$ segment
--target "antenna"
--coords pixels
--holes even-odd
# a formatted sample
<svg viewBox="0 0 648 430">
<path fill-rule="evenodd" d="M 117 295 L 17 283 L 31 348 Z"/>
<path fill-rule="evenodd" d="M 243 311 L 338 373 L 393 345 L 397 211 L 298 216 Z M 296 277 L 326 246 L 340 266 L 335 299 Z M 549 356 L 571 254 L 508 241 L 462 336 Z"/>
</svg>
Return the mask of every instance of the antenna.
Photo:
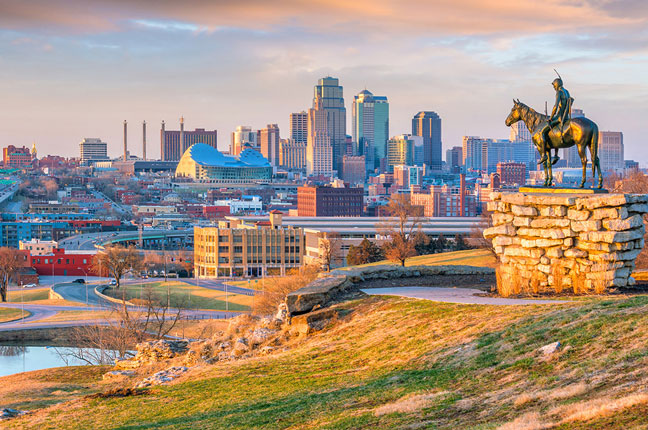
<svg viewBox="0 0 648 430">
<path fill-rule="evenodd" d="M 548 116 L 548 110 L 547 101 L 545 101 L 545 115 Z"/>
<path fill-rule="evenodd" d="M 560 75 L 554 67 L 553 71 L 554 70 L 558 77 L 559 78 L 562 80 L 561 76 Z"/>
</svg>

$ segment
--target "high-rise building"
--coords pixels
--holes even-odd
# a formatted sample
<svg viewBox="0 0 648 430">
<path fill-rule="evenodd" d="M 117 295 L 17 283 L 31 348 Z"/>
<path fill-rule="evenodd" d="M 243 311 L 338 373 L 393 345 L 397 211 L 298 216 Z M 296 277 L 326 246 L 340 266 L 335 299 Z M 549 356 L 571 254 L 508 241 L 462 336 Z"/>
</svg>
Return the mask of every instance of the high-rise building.
<svg viewBox="0 0 648 430">
<path fill-rule="evenodd" d="M 317 108 L 309 109 L 308 116 L 308 136 L 306 162 L 307 173 L 309 176 L 316 175 L 332 176 L 333 172 L 333 148 L 328 128 L 327 113 L 322 106 L 324 101 L 323 99 L 319 99 Z"/>
<path fill-rule="evenodd" d="M 387 163 L 389 172 L 393 172 L 394 165 L 406 165 L 410 166 L 414 164 L 414 151 L 415 141 L 410 134 L 404 134 L 402 135 L 395 136 L 389 139 L 388 144 Z"/>
<path fill-rule="evenodd" d="M 482 170 L 482 155 L 485 139 L 475 136 L 464 136 L 462 144 L 462 163 L 465 172 L 478 172 Z"/>
<path fill-rule="evenodd" d="M 18 168 L 26 167 L 30 165 L 32 161 L 32 156 L 28 147 L 15 147 L 13 144 L 3 148 L 3 163 L 5 167 Z"/>
<path fill-rule="evenodd" d="M 270 162 L 272 166 L 276 167 L 280 165 L 280 148 L 279 144 L 280 138 L 280 132 L 277 124 L 268 124 L 266 128 L 259 130 L 259 145 L 261 154 Z"/>
<path fill-rule="evenodd" d="M 456 146 L 446 151 L 446 164 L 449 169 L 451 173 L 460 173 L 461 169 L 463 165 L 462 147 Z"/>
<path fill-rule="evenodd" d="M 101 141 L 101 139 L 95 138 L 85 138 L 79 143 L 80 153 L 80 161 L 82 165 L 87 165 L 95 161 L 104 161 L 109 159 L 107 155 L 107 143 Z"/>
<path fill-rule="evenodd" d="M 526 163 L 506 162 L 497 163 L 496 171 L 499 176 L 500 184 L 507 185 L 524 185 L 526 181 Z"/>
<path fill-rule="evenodd" d="M 180 130 L 166 130 L 164 121 L 162 122 L 161 135 L 161 157 L 162 161 L 178 161 L 187 149 L 194 144 L 199 143 L 203 143 L 217 149 L 217 130 L 210 131 L 203 128 L 197 128 L 193 131 L 184 131 L 184 117 L 180 118 Z"/>
<path fill-rule="evenodd" d="M 362 185 L 365 183 L 366 173 L 366 163 L 364 155 L 343 155 L 343 164 L 342 179 L 346 182 L 353 185 Z"/>
<path fill-rule="evenodd" d="M 442 152 L 441 129 L 441 119 L 436 112 L 428 111 L 421 111 L 415 115 L 412 121 L 412 134 L 418 136 L 422 136 L 424 141 L 424 163 L 428 165 L 431 170 L 441 170 L 442 166 Z"/>
<path fill-rule="evenodd" d="M 332 170 L 342 171 L 342 158 L 346 151 L 346 109 L 344 105 L 343 91 L 343 87 L 339 85 L 338 78 L 326 77 L 319 80 L 314 89 L 313 107 L 309 112 L 308 130 L 309 140 L 314 132 L 321 134 L 321 130 L 315 130 L 311 128 L 313 124 L 310 111 L 315 110 L 322 110 L 325 114 L 323 118 L 330 146 L 332 147 Z"/>
<path fill-rule="evenodd" d="M 515 143 L 508 140 L 496 139 L 492 139 L 470 136 L 464 136 L 463 139 L 462 153 L 465 171 L 481 172 L 489 174 L 497 171 L 497 163 L 502 162 L 511 162 L 516 161 L 515 156 Z"/>
<path fill-rule="evenodd" d="M 537 151 L 532 141 L 530 132 L 523 121 L 519 121 L 511 126 L 510 141 L 513 142 L 514 154 L 514 160 L 517 162 L 525 163 L 527 171 L 536 170 L 536 165 L 538 158 Z"/>
<path fill-rule="evenodd" d="M 611 171 L 621 172 L 625 167 L 624 154 L 623 133 L 621 132 L 609 131 L 599 131 L 598 154 L 602 172 Z"/>
<path fill-rule="evenodd" d="M 258 140 L 258 132 L 250 127 L 248 126 L 237 126 L 236 131 L 232 132 L 231 139 L 230 154 L 236 156 L 240 154 L 246 145 L 253 149 L 260 151 Z"/>
<path fill-rule="evenodd" d="M 296 142 L 291 139 L 280 139 L 280 165 L 285 168 L 292 169 L 306 169 L 306 162 L 307 142 Z"/>
<path fill-rule="evenodd" d="M 380 166 L 380 160 L 385 158 L 387 153 L 387 142 L 389 134 L 389 104 L 387 98 L 383 96 L 375 96 L 366 89 L 357 94 L 354 98 L 352 109 L 353 124 L 352 125 L 353 152 L 357 155 L 364 155 L 366 160 L 367 170 L 371 172 Z"/>
<path fill-rule="evenodd" d="M 419 166 L 412 166 L 398 165 L 394 167 L 394 180 L 393 185 L 403 189 L 407 189 L 413 186 L 419 186 L 422 184 L 423 172 L 423 167 Z"/>
<path fill-rule="evenodd" d="M 289 137 L 293 142 L 306 144 L 308 139 L 308 114 L 305 110 L 301 112 L 293 113 L 290 114 L 290 135 Z"/>
</svg>

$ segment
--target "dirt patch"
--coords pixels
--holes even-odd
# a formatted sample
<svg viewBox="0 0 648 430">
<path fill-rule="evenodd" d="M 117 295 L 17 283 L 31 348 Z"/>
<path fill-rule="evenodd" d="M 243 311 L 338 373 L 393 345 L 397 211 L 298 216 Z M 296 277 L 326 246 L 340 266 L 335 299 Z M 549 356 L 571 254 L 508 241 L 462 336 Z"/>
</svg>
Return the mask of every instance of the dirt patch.
<svg viewBox="0 0 648 430">
<path fill-rule="evenodd" d="M 495 275 L 447 275 L 425 276 L 406 278 L 372 280 L 356 284 L 359 289 L 369 288 L 409 287 L 445 287 L 470 288 L 482 290 L 488 292 L 495 288 L 496 283 Z"/>
<path fill-rule="evenodd" d="M 87 395 L 86 398 L 93 399 L 102 398 L 106 398 L 125 397 L 143 395 L 148 394 L 149 390 L 145 389 L 131 388 L 115 388 L 104 392 Z"/>
</svg>

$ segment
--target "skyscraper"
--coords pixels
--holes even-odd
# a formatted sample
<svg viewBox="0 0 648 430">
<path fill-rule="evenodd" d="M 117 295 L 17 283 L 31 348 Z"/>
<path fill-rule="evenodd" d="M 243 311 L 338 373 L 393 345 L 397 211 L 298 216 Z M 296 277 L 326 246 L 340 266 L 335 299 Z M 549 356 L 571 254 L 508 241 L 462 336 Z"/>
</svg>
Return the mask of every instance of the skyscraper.
<svg viewBox="0 0 648 430">
<path fill-rule="evenodd" d="M 242 152 L 243 148 L 246 144 L 252 148 L 256 150 L 260 151 L 258 140 L 258 132 L 250 127 L 248 126 L 237 126 L 236 131 L 232 132 L 231 141 L 230 154 L 237 156 Z"/>
<path fill-rule="evenodd" d="M 187 149 L 195 143 L 204 143 L 217 149 L 217 130 L 210 131 L 202 128 L 198 128 L 193 131 L 184 131 L 184 118 L 180 118 L 180 130 L 166 130 L 165 124 L 162 120 L 161 135 L 161 157 L 162 161 L 178 161 Z"/>
<path fill-rule="evenodd" d="M 324 175 L 328 176 L 332 175 L 333 167 L 333 148 L 329 134 L 326 110 L 322 107 L 323 99 L 319 99 L 316 107 L 309 109 L 308 116 L 308 136 L 306 160 L 307 175 Z"/>
<path fill-rule="evenodd" d="M 353 122 L 352 127 L 352 136 L 354 147 L 353 154 L 360 155 L 365 155 L 366 161 L 366 170 L 372 172 L 375 168 L 380 166 L 380 160 L 385 158 L 387 153 L 387 142 L 389 134 L 389 104 L 387 98 L 383 96 L 375 96 L 366 89 L 357 94 L 354 98 L 352 109 Z"/>
<path fill-rule="evenodd" d="M 343 91 L 343 87 L 339 85 L 338 78 L 326 77 L 319 80 L 314 89 L 313 108 L 309 111 L 308 128 L 309 139 L 313 138 L 312 133 L 316 131 L 310 127 L 316 122 L 319 122 L 319 115 L 311 115 L 311 110 L 322 110 L 325 114 L 323 118 L 324 125 L 318 125 L 319 128 L 325 126 L 328 136 L 329 144 L 332 150 L 332 169 L 342 172 L 343 162 L 342 158 L 345 153 L 346 147 L 346 110 L 344 104 Z M 321 130 L 317 130 L 320 136 L 315 140 L 323 138 L 321 134 Z"/>
<path fill-rule="evenodd" d="M 446 151 L 446 164 L 449 169 L 451 173 L 460 173 L 463 165 L 462 147 L 456 146 Z"/>
<path fill-rule="evenodd" d="M 272 166 L 276 167 L 280 165 L 280 148 L 279 144 L 280 140 L 280 132 L 277 124 L 268 124 L 266 128 L 259 130 L 259 145 L 261 154 L 269 161 Z"/>
<path fill-rule="evenodd" d="M 511 126 L 510 137 L 510 141 L 513 142 L 514 154 L 514 160 L 517 162 L 524 163 L 526 166 L 528 171 L 536 169 L 537 155 L 537 151 L 531 139 L 531 134 L 523 121 L 519 121 Z"/>
<path fill-rule="evenodd" d="M 602 172 L 611 171 L 622 171 L 625 167 L 624 154 L 623 133 L 621 132 L 607 131 L 599 131 L 598 151 L 598 155 L 600 162 Z"/>
<path fill-rule="evenodd" d="M 95 138 L 84 138 L 82 142 L 79 143 L 80 155 L 80 160 L 82 165 L 87 165 L 94 161 L 101 161 L 108 160 L 107 151 L 107 143 L 101 141 L 101 139 Z"/>
<path fill-rule="evenodd" d="M 410 166 L 414 164 L 414 151 L 415 141 L 411 135 L 405 134 L 392 137 L 388 142 L 388 152 L 387 156 L 388 170 L 392 172 L 395 165 L 403 165 Z"/>
<path fill-rule="evenodd" d="M 441 170 L 442 164 L 441 118 L 436 112 L 428 111 L 421 111 L 415 115 L 412 121 L 412 134 L 418 136 L 422 136 L 424 140 L 424 163 L 428 165 L 431 170 Z"/>
<path fill-rule="evenodd" d="M 294 113 L 290 113 L 290 135 L 289 137 L 293 142 L 306 144 L 308 139 L 308 115 L 306 111 Z"/>
</svg>

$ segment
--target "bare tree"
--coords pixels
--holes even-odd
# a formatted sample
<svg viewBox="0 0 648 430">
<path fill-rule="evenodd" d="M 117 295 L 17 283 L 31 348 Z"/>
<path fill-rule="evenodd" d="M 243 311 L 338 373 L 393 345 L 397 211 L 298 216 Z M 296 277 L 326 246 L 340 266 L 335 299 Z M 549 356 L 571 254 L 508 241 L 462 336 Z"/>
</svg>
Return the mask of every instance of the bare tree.
<svg viewBox="0 0 648 430">
<path fill-rule="evenodd" d="M 115 245 L 106 248 L 95 256 L 92 263 L 93 270 L 100 274 L 107 273 L 116 280 L 116 288 L 119 288 L 121 279 L 129 270 L 140 271 L 143 266 L 139 252 L 133 247 L 125 248 L 120 245 Z"/>
<path fill-rule="evenodd" d="M 0 247 L 0 294 L 2 302 L 7 302 L 7 297 L 8 285 L 11 278 L 15 276 L 18 271 L 25 265 L 24 256 L 21 252 L 15 249 L 6 247 Z"/>
<path fill-rule="evenodd" d="M 75 347 L 60 350 L 59 355 L 66 359 L 72 358 L 90 364 L 108 364 L 119 358 L 128 357 L 136 344 L 147 340 L 164 338 L 174 329 L 183 317 L 183 306 L 175 303 L 176 307 L 171 307 L 168 292 L 166 297 L 162 296 L 149 286 L 143 291 L 144 295 L 137 307 L 126 306 L 124 299 L 121 304 L 112 304 L 110 311 L 98 324 L 74 328 L 70 338 Z"/>
<path fill-rule="evenodd" d="M 334 232 L 327 232 L 319 241 L 319 250 L 321 263 L 322 267 L 326 269 L 327 272 L 330 271 L 332 266 L 341 259 L 341 238 L 339 234 Z"/>
<path fill-rule="evenodd" d="M 425 239 L 424 235 L 421 230 L 423 219 L 423 207 L 412 205 L 410 201 L 409 196 L 398 194 L 391 197 L 385 210 L 389 218 L 385 219 L 379 227 L 379 232 L 390 239 L 382 245 L 386 255 L 389 260 L 400 263 L 403 267 L 407 259 L 417 255 L 416 244 Z"/>
<path fill-rule="evenodd" d="M 285 300 L 286 295 L 307 285 L 315 279 L 316 280 L 319 268 L 316 264 L 303 266 L 299 269 L 292 270 L 285 276 L 265 280 L 263 292 L 255 295 L 252 310 L 255 315 L 270 315 L 277 311 L 278 305 Z"/>
</svg>

